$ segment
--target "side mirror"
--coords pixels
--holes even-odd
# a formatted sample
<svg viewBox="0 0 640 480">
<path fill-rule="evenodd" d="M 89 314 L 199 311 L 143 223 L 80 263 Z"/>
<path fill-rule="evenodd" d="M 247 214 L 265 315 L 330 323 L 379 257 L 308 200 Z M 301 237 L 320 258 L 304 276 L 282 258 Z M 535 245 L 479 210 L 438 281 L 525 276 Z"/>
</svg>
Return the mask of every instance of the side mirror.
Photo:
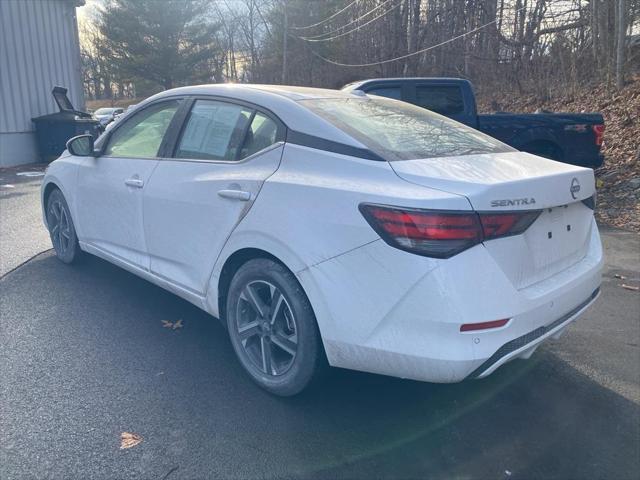
<svg viewBox="0 0 640 480">
<path fill-rule="evenodd" d="M 79 156 L 83 157 L 90 156 L 94 156 L 94 140 L 92 135 L 88 134 L 85 134 L 74 137 L 67 141 L 66 147 L 71 154 L 75 156 Z"/>
</svg>

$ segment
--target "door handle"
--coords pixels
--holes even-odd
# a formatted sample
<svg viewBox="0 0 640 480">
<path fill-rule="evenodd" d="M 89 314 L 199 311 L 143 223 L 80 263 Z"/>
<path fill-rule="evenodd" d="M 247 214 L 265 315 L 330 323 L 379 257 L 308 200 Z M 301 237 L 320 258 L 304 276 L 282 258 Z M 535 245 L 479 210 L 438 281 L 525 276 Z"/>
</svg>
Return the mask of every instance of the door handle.
<svg viewBox="0 0 640 480">
<path fill-rule="evenodd" d="M 224 198 L 243 201 L 249 201 L 251 198 L 251 193 L 246 191 L 238 190 L 221 190 L 217 192 L 219 196 Z"/>
<path fill-rule="evenodd" d="M 142 179 L 135 177 L 131 177 L 133 178 L 126 179 L 124 183 L 128 186 L 139 188 L 143 188 L 144 182 Z"/>
</svg>

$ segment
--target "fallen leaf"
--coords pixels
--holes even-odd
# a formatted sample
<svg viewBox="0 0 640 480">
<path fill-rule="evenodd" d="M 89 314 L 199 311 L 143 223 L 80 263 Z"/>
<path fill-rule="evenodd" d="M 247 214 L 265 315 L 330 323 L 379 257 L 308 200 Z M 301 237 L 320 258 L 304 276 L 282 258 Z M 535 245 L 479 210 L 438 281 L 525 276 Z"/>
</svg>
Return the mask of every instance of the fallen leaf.
<svg viewBox="0 0 640 480">
<path fill-rule="evenodd" d="M 625 284 L 621 284 L 620 286 L 628 290 L 635 291 L 640 291 L 640 287 L 636 286 L 627 285 Z"/>
<path fill-rule="evenodd" d="M 162 320 L 163 327 L 166 328 L 170 328 L 174 330 L 178 329 L 183 327 L 183 324 L 181 318 L 179 321 L 173 322 Z"/>
<path fill-rule="evenodd" d="M 124 432 L 121 435 L 121 442 L 120 449 L 126 449 L 131 448 L 137 445 L 142 442 L 143 438 L 139 435 L 134 433 Z"/>
</svg>

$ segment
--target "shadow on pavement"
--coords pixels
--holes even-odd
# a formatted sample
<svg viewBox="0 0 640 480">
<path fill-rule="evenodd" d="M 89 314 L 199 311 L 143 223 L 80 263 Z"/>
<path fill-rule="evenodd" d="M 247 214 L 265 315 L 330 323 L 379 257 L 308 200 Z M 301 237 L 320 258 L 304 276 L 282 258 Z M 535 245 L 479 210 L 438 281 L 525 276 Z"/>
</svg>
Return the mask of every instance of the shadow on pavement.
<svg viewBox="0 0 640 480">
<path fill-rule="evenodd" d="M 135 476 L 158 479 L 171 472 L 170 478 L 301 478 L 634 478 L 640 468 L 640 408 L 573 369 L 543 347 L 529 360 L 510 363 L 485 380 L 449 385 L 428 384 L 335 369 L 320 386 L 295 398 L 281 399 L 263 392 L 244 375 L 219 322 L 183 300 L 94 257 L 77 267 L 66 267 L 46 253 L 0 281 L 2 300 L 2 412 L 0 477 L 36 476 L 97 478 Z M 143 443 L 129 450 L 119 450 L 119 436 L 124 430 L 142 435 Z M 161 321 L 182 319 L 184 327 L 175 331 L 163 327 Z"/>
</svg>

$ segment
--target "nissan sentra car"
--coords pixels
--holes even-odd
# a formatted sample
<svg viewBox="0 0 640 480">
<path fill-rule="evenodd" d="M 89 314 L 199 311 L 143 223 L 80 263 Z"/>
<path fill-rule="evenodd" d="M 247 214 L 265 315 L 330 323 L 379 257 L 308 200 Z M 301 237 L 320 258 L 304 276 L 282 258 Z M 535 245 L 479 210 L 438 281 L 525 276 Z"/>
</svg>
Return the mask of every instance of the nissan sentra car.
<svg viewBox="0 0 640 480">
<path fill-rule="evenodd" d="M 42 187 L 43 212 L 58 259 L 69 264 L 89 252 L 181 296 L 224 322 L 239 362 L 254 381 L 272 393 L 293 396 L 319 377 L 327 365 L 431 382 L 451 382 L 484 377 L 509 360 L 529 357 L 542 341 L 560 335 L 598 296 L 603 258 L 595 215 L 594 171 L 523 153 L 462 124 L 413 105 L 364 93 L 293 87 L 248 85 L 205 85 L 168 90 L 152 97 L 126 114 L 94 143 L 90 135 L 70 139 L 67 151 L 48 168 Z"/>
</svg>

